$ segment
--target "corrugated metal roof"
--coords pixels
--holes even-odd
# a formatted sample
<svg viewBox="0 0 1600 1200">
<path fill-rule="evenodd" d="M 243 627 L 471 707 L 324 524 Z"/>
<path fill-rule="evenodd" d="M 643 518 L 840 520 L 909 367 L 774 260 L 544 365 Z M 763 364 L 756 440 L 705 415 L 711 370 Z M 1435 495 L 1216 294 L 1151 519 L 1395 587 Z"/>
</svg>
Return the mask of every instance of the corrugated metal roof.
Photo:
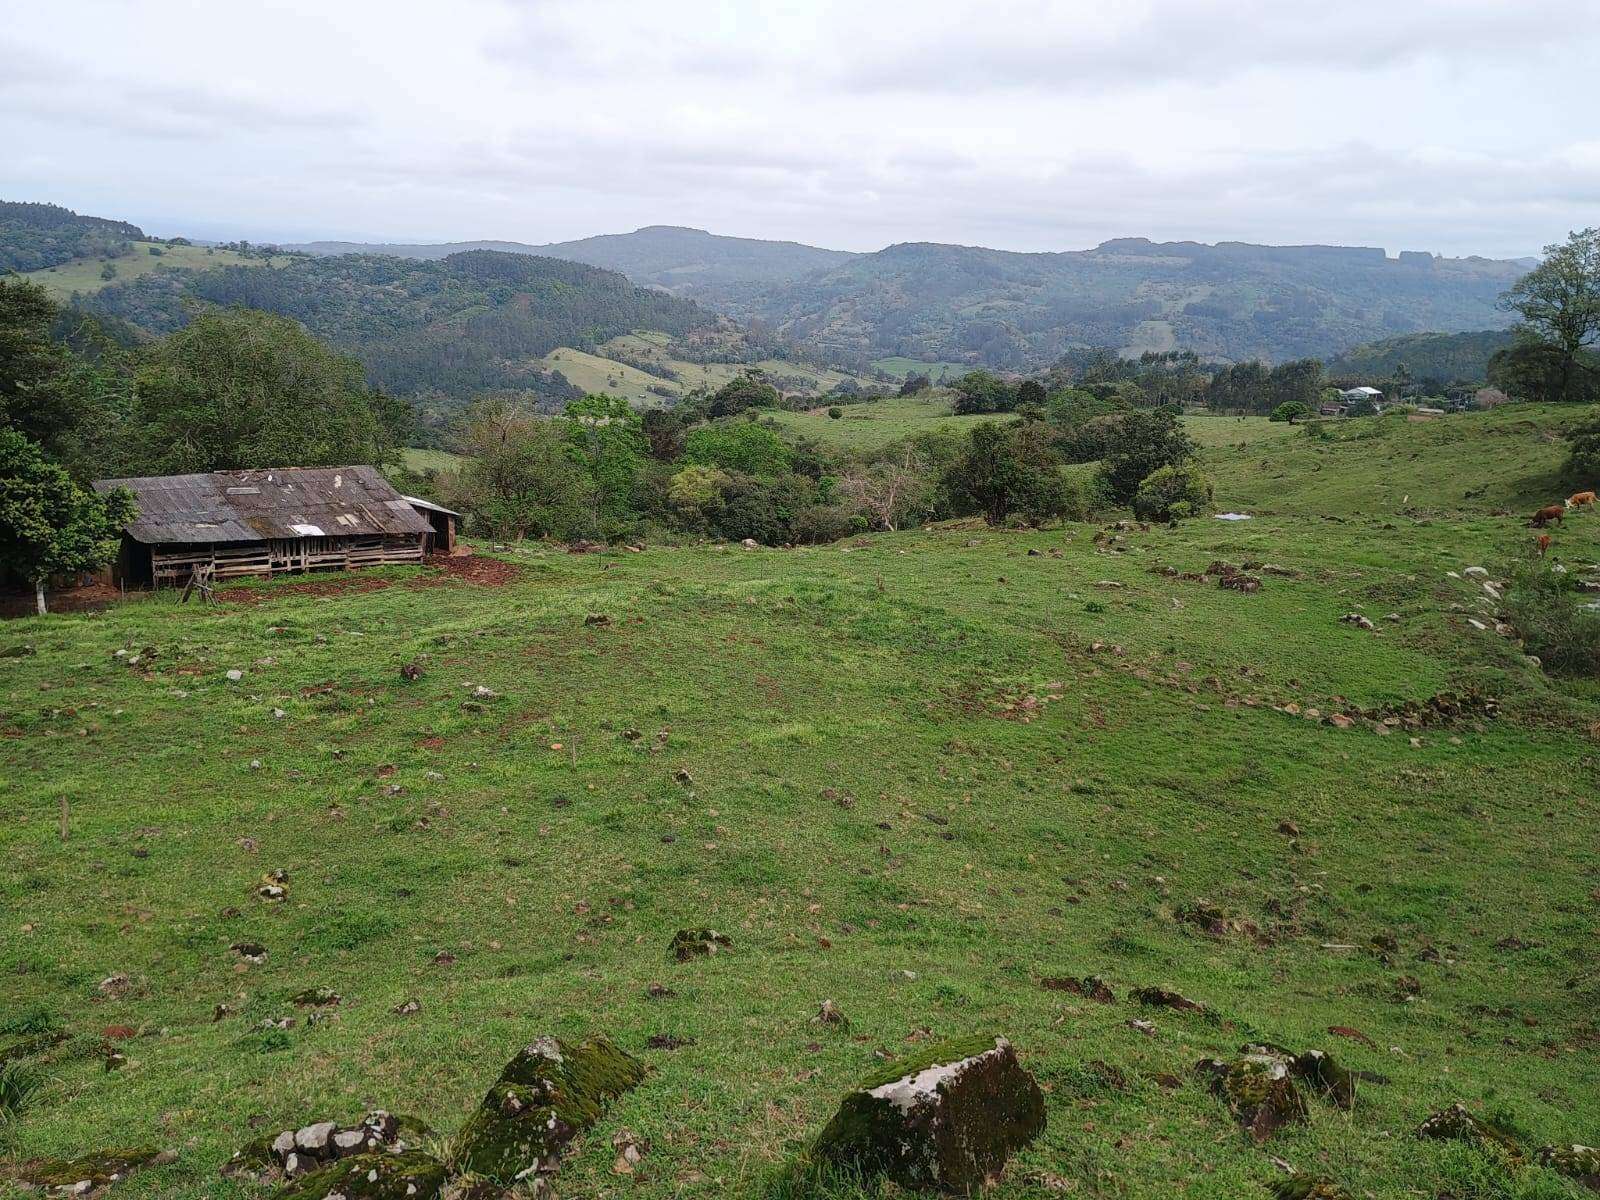
<svg viewBox="0 0 1600 1200">
<path fill-rule="evenodd" d="M 95 481 L 97 492 L 126 487 L 133 495 L 140 514 L 126 529 L 136 541 L 147 544 L 242 542 L 315 536 L 407 535 L 431 532 L 431 525 L 371 466 L 324 468 L 289 468 Z"/>
<path fill-rule="evenodd" d="M 425 499 L 406 495 L 401 495 L 401 500 L 414 508 L 459 517 L 461 513 Z"/>
</svg>

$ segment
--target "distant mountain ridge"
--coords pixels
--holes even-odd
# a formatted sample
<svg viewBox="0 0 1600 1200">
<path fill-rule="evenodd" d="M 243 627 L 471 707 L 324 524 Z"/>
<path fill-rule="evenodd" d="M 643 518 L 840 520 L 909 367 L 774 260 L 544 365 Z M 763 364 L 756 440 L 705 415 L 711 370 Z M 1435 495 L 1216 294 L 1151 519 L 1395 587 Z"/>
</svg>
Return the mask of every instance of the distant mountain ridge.
<svg viewBox="0 0 1600 1200">
<path fill-rule="evenodd" d="M 1112 347 L 1127 354 L 1185 348 L 1213 360 L 1328 358 L 1356 346 L 1415 334 L 1505 330 L 1513 321 L 1497 300 L 1532 263 L 1406 251 L 1391 259 L 1381 247 L 1288 246 L 1117 238 L 1085 251 L 1019 252 L 925 242 L 900 243 L 863 255 L 786 241 L 725 237 L 691 227 L 659 226 L 547 245 L 486 241 L 431 245 L 312 242 L 289 248 L 321 256 L 311 261 L 441 261 L 472 252 L 572 263 L 619 273 L 635 286 L 687 299 L 851 371 L 888 358 L 1023 370 L 1038 370 L 1078 346 Z M 0 204 L 0 267 L 88 259 L 141 232 L 135 226 L 80 216 L 50 204 Z M 483 377 L 508 374 L 463 349 Z M 469 322 L 454 332 L 472 338 L 479 326 Z M 390 348 L 403 357 L 409 348 L 403 340 Z M 326 278 L 292 275 L 313 284 Z"/>
<path fill-rule="evenodd" d="M 848 260 L 853 254 L 809 246 L 797 242 L 728 237 L 693 228 L 657 225 L 644 227 L 627 234 L 600 235 L 573 241 L 540 245 L 495 240 L 438 244 L 368 244 L 348 242 L 314 242 L 297 244 L 286 248 L 319 255 L 378 254 L 420 259 L 437 259 L 468 250 L 489 250 L 564 259 L 623 273 L 637 284 L 693 296 L 706 289 L 781 282 Z"/>
<path fill-rule="evenodd" d="M 1500 294 L 1526 270 L 1525 264 L 1478 258 L 1449 259 L 1414 251 L 1390 259 L 1381 248 L 1157 242 L 1125 237 L 1083 252 L 1023 253 L 929 243 L 901 243 L 783 285 L 723 298 L 720 308 L 739 318 L 763 320 L 782 334 L 838 356 L 901 357 L 1029 370 L 1049 363 L 1074 346 L 1111 346 L 1123 351 L 1186 349 L 1224 361 L 1326 356 L 1353 345 L 1407 333 L 1505 328 L 1511 317 L 1496 305 Z"/>
<path fill-rule="evenodd" d="M 335 242 L 308 243 L 291 248 L 325 254 L 356 251 L 432 259 L 470 246 L 565 258 L 622 272 L 636 283 L 684 295 L 743 321 L 760 321 L 835 361 L 857 365 L 888 356 L 1018 369 L 1043 367 L 1074 346 L 1111 346 L 1129 353 L 1180 348 L 1227 361 L 1331 355 L 1355 345 L 1422 331 L 1454 332 L 1505 328 L 1511 319 L 1496 306 L 1499 295 L 1533 263 L 1404 251 L 1391 259 L 1383 248 L 1318 245 L 1271 246 L 1240 242 L 1157 242 L 1141 237 L 1116 238 L 1083 251 L 1019 252 L 927 242 L 897 243 L 874 253 L 856 254 L 786 242 L 724 237 L 696 229 L 653 225 L 628 233 L 536 246 L 499 242 L 375 246 Z"/>
</svg>

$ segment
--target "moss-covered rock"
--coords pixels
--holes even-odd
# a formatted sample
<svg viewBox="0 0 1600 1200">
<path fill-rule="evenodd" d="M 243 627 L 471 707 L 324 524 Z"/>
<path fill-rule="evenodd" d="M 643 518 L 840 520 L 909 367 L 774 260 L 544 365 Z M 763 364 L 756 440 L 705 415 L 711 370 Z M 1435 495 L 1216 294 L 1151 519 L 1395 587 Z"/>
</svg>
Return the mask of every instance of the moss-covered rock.
<svg viewBox="0 0 1600 1200">
<path fill-rule="evenodd" d="M 1546 1145 L 1537 1152 L 1536 1161 L 1542 1166 L 1574 1179 L 1595 1191 L 1600 1191 L 1600 1149 L 1574 1144 L 1565 1146 Z"/>
<path fill-rule="evenodd" d="M 17 1174 L 21 1182 L 61 1194 L 83 1194 L 120 1181 L 136 1170 L 173 1161 L 176 1155 L 147 1147 L 104 1151 L 71 1160 L 36 1159 L 24 1164 Z"/>
<path fill-rule="evenodd" d="M 697 957 L 710 956 L 732 947 L 732 938 L 711 928 L 679 929 L 669 943 L 669 953 L 679 962 L 687 962 Z"/>
<path fill-rule="evenodd" d="M 1021 1065 L 1009 1041 L 991 1036 L 950 1042 L 928 1047 L 913 1060 L 898 1062 L 868 1078 L 844 1100 L 811 1149 L 811 1164 L 871 1176 L 884 1175 L 902 1186 L 964 1193 L 974 1191 L 1000 1172 L 1010 1155 L 1033 1140 L 1045 1127 L 1044 1096 L 1034 1079 Z"/>
<path fill-rule="evenodd" d="M 380 1153 L 399 1154 L 415 1149 L 434 1132 L 417 1118 L 395 1115 L 383 1110 L 372 1110 L 357 1123 L 346 1125 L 326 1120 L 310 1122 L 302 1126 L 257 1138 L 238 1150 L 221 1169 L 223 1176 L 249 1178 L 262 1183 L 284 1177 L 292 1179 L 315 1172 L 338 1160 L 354 1156 Z"/>
<path fill-rule="evenodd" d="M 1275 1200 L 1354 1200 L 1351 1192 L 1342 1185 L 1324 1177 L 1301 1174 L 1274 1181 L 1268 1187 Z"/>
<path fill-rule="evenodd" d="M 530 1175 L 553 1172 L 566 1145 L 579 1133 L 593 1125 L 613 1099 L 639 1084 L 650 1069 L 603 1037 L 594 1037 L 574 1046 L 553 1037 L 543 1037 L 523 1048 L 510 1062 L 455 1138 L 451 1167 L 457 1172 L 470 1172 L 505 1186 Z"/>
<path fill-rule="evenodd" d="M 1418 1128 L 1417 1137 L 1427 1139 L 1493 1143 L 1503 1148 L 1514 1161 L 1520 1161 L 1523 1155 L 1519 1141 L 1511 1131 L 1490 1120 L 1476 1116 L 1460 1102 L 1456 1102 L 1429 1116 Z"/>
<path fill-rule="evenodd" d="M 1354 1107 L 1357 1081 L 1354 1074 L 1341 1066 L 1327 1052 L 1312 1049 L 1294 1057 L 1291 1066 L 1292 1074 L 1314 1093 L 1346 1110 Z"/>
<path fill-rule="evenodd" d="M 274 1194 L 273 1200 L 402 1200 L 437 1200 L 448 1173 L 443 1164 L 429 1155 L 414 1150 L 401 1153 L 367 1153 L 348 1157 L 287 1183 Z"/>
<path fill-rule="evenodd" d="M 1289 1057 L 1273 1049 L 1250 1045 L 1234 1060 L 1206 1059 L 1197 1064 L 1197 1073 L 1209 1079 L 1213 1091 L 1224 1101 L 1235 1118 L 1259 1145 L 1283 1125 L 1306 1120 L 1308 1115 L 1306 1103 L 1291 1077 Z"/>
<path fill-rule="evenodd" d="M 342 996 L 330 988 L 318 986 L 305 989 L 291 996 L 290 1002 L 299 1007 L 326 1007 L 337 1006 L 342 1003 Z"/>
</svg>

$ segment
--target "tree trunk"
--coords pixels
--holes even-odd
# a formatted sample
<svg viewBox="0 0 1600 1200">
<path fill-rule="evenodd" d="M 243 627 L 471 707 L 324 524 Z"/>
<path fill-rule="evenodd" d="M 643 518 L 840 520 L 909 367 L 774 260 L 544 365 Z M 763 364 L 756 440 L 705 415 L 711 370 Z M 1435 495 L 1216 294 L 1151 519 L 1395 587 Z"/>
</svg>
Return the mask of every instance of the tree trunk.
<svg viewBox="0 0 1600 1200">
<path fill-rule="evenodd" d="M 37 614 L 42 616 L 47 614 L 45 581 L 41 579 L 35 582 L 35 591 Z"/>
</svg>

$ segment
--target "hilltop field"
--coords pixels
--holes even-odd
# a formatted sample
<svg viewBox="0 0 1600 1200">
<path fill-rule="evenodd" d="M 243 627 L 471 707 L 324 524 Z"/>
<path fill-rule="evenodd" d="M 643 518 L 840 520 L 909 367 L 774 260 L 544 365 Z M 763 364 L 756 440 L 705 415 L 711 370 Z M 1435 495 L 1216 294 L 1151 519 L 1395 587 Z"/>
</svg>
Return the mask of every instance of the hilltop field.
<svg viewBox="0 0 1600 1200">
<path fill-rule="evenodd" d="M 663 1198 L 766 1195 L 853 1084 L 933 1039 L 1002 1032 L 1046 1089 L 1047 1131 L 1010 1163 L 993 1197 L 1266 1198 L 1287 1165 L 1370 1197 L 1549 1200 L 1593 1194 L 1531 1161 L 1533 1147 L 1600 1138 L 1600 688 L 1549 676 L 1497 631 L 1490 587 L 1531 544 L 1524 514 L 1556 497 L 1568 409 L 1511 406 L 1415 425 L 1398 416 L 1305 429 L 1219 421 L 1202 435 L 1220 507 L 1253 519 L 1009 532 L 962 524 L 789 551 L 715 546 L 576 554 L 534 543 L 438 567 L 280 580 L 228 589 L 213 608 L 147 596 L 100 614 L 17 620 L 0 628 L 1 1048 L 55 1030 L 66 1038 L 23 1061 L 39 1089 L 0 1133 L 0 1163 L 146 1144 L 178 1156 L 116 1185 L 112 1200 L 239 1200 L 267 1193 L 217 1173 L 235 1149 L 261 1134 L 383 1107 L 452 1133 L 514 1052 L 536 1035 L 606 1033 L 654 1069 L 578 1143 L 555 1180 L 556 1195 Z M 1308 1117 L 1256 1147 L 1193 1069 L 1249 1040 L 1326 1051 L 1362 1077 L 1350 1112 L 1312 1097 Z M 1418 1140 L 1418 1123 L 1455 1100 L 1514 1129 L 1529 1162 L 1473 1144 Z M 1575 570 L 1600 560 L 1600 516 L 1589 510 L 1554 531 L 1553 553 Z M 675 930 L 706 925 L 730 935 L 731 950 L 679 965 L 666 949 Z M 1215 560 L 1256 564 L 1259 593 L 1229 591 L 1203 573 Z M 1100 1004 L 1043 981 L 1102 975 L 1115 1001 Z M 612 1173 L 619 1130 L 646 1147 L 631 1176 Z M 1176 990 L 1205 1012 L 1141 1004 L 1139 987 Z M 287 899 L 268 903 L 256 890 L 273 870 L 287 872 Z M 339 1004 L 298 1008 L 291 998 L 319 987 Z M 813 1020 L 830 999 L 849 1025 Z M 128 1061 L 107 1071 L 107 1041 Z"/>
<path fill-rule="evenodd" d="M 189 268 L 199 270 L 228 266 L 279 266 L 292 260 L 286 256 L 266 259 L 246 257 L 233 251 L 194 245 L 173 245 L 135 240 L 124 253 L 111 258 L 91 257 L 74 259 L 63 264 L 26 273 L 24 277 L 42 285 L 56 300 L 65 302 L 75 295 L 93 295 L 111 284 L 129 282 L 155 271 Z M 108 263 L 116 272 L 109 278 L 105 277 L 104 270 Z"/>
</svg>

